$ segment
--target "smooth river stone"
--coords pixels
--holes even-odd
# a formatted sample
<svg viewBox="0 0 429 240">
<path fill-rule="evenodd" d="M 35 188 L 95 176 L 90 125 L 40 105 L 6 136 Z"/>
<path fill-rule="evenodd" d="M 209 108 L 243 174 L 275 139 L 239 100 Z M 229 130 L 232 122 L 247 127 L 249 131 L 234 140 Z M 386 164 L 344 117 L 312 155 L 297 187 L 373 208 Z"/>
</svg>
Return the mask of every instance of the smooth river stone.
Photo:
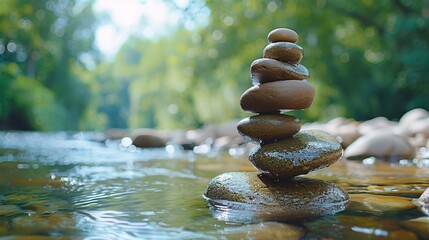
<svg viewBox="0 0 429 240">
<path fill-rule="evenodd" d="M 309 79 L 310 75 L 308 69 L 304 66 L 300 64 L 290 64 L 278 61 L 273 59 L 267 58 L 262 58 L 256 60 L 252 63 L 250 68 L 252 84 L 257 85 L 275 81 L 288 80 L 298 80 Z"/>
<path fill-rule="evenodd" d="M 301 124 L 298 118 L 290 115 L 280 114 L 263 114 L 246 118 L 240 121 L 237 126 L 238 132 L 246 139 L 251 141 L 255 141 L 265 143 L 285 138 L 289 138 L 298 133 L 301 127 Z"/>
<path fill-rule="evenodd" d="M 294 31 L 290 29 L 286 28 L 279 28 L 272 30 L 268 35 L 268 40 L 270 43 L 279 42 L 290 42 L 294 43 L 298 42 L 299 38 L 298 34 Z"/>
<path fill-rule="evenodd" d="M 400 118 L 399 123 L 404 126 L 407 126 L 413 123 L 422 119 L 429 118 L 429 113 L 427 110 L 420 108 L 416 108 L 411 110 L 406 113 Z"/>
<path fill-rule="evenodd" d="M 290 224 L 274 222 L 261 222 L 259 223 L 247 224 L 216 230 L 216 235 L 221 235 L 223 239 L 277 239 L 298 240 L 302 239 L 305 234 L 304 230 L 297 226 Z M 220 220 L 225 220 L 221 219 L 217 218 Z"/>
<path fill-rule="evenodd" d="M 407 220 L 400 222 L 401 226 L 405 227 L 405 228 L 410 230 L 418 234 L 420 240 L 421 239 L 429 239 L 429 218 L 427 217 L 419 217 L 409 220 Z"/>
<path fill-rule="evenodd" d="M 136 147 L 147 148 L 154 148 L 165 147 L 167 142 L 167 138 L 165 133 L 164 132 L 153 129 L 147 128 L 138 128 L 140 129 L 135 129 L 131 134 L 132 144 L 136 146 Z"/>
<path fill-rule="evenodd" d="M 355 141 L 347 147 L 344 154 L 347 159 L 355 160 L 359 160 L 364 159 L 369 157 L 373 157 L 390 160 L 410 159 L 414 158 L 416 153 L 414 147 L 410 143 L 406 137 L 382 130 L 377 130 L 370 133 L 362 136 Z"/>
<path fill-rule="evenodd" d="M 251 87 L 243 93 L 240 100 L 240 104 L 243 110 L 250 112 L 263 113 L 268 113 L 277 112 L 280 110 L 297 109 L 305 109 L 311 106 L 315 95 L 315 91 L 311 84 L 306 81 L 300 80 L 287 80 L 285 81 L 279 81 L 267 83 Z"/>
<path fill-rule="evenodd" d="M 204 195 L 209 204 L 225 214 L 231 214 L 229 220 L 233 220 L 234 211 L 243 215 L 252 215 L 253 219 L 290 221 L 307 218 L 333 214 L 344 210 L 349 198 L 345 192 L 334 184 L 326 181 L 316 179 L 304 178 L 299 177 L 289 181 L 273 181 L 260 174 L 253 172 L 228 172 L 220 175 L 212 179 L 208 186 Z"/>
<path fill-rule="evenodd" d="M 377 215 L 383 214 L 389 212 L 398 212 L 410 209 L 415 208 L 412 202 L 409 198 L 396 196 L 391 196 L 372 194 L 350 194 L 350 203 L 347 209 L 354 212 L 360 212 L 371 213 Z"/>
<path fill-rule="evenodd" d="M 303 48 L 298 45 L 294 43 L 286 42 L 277 42 L 275 43 L 271 43 L 267 45 L 263 51 L 263 57 L 265 58 L 269 58 L 284 62 L 295 64 L 299 63 L 304 55 Z"/>
<path fill-rule="evenodd" d="M 343 151 L 339 142 L 326 132 L 319 130 L 306 130 L 298 133 L 294 137 L 258 146 L 251 151 L 249 158 L 253 165 L 269 177 L 273 179 L 289 179 L 302 174 L 329 166 L 341 158 Z"/>
</svg>

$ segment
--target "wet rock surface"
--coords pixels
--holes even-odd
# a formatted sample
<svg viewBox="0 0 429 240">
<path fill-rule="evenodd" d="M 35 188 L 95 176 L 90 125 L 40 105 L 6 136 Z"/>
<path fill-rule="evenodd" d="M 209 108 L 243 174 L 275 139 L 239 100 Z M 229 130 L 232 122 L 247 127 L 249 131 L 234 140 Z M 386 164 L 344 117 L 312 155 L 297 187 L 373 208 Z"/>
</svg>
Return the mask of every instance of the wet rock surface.
<svg viewBox="0 0 429 240">
<path fill-rule="evenodd" d="M 230 205 L 234 208 L 242 208 L 249 211 L 256 211 L 261 214 L 271 214 L 278 220 L 284 220 L 291 221 L 311 217 L 337 213 L 344 210 L 348 199 L 348 195 L 343 190 L 332 183 L 320 180 L 307 178 L 296 178 L 290 181 L 286 181 L 274 182 L 270 179 L 259 173 L 253 172 L 228 172 L 220 175 L 214 178 L 208 185 L 205 196 L 211 203 L 219 205 Z M 303 189 L 311 189 L 311 194 Z M 234 203 L 244 203 L 242 205 Z"/>
<path fill-rule="evenodd" d="M 283 28 L 274 30 L 268 34 L 269 43 L 263 51 L 263 59 L 254 61 L 250 69 L 252 81 L 255 85 L 244 92 L 240 99 L 241 108 L 246 111 L 260 114 L 241 120 L 237 127 L 239 133 L 248 140 L 256 142 L 256 146 L 249 155 L 250 161 L 260 172 L 246 173 L 235 172 L 222 174 L 216 177 L 209 183 L 205 195 L 206 199 L 212 207 L 219 209 L 242 210 L 244 216 L 253 217 L 258 217 L 288 221 L 332 214 L 343 211 L 348 200 L 348 195 L 334 184 L 322 181 L 295 177 L 328 166 L 340 159 L 343 151 L 339 142 L 328 134 L 320 130 L 300 131 L 301 125 L 298 119 L 292 116 L 280 114 L 281 110 L 299 110 L 309 108 L 315 96 L 315 90 L 307 80 L 309 76 L 307 69 L 299 64 L 303 56 L 303 49 L 298 45 L 294 43 L 298 41 L 298 35 L 292 30 Z M 223 220 L 227 220 L 222 212 Z"/>
<path fill-rule="evenodd" d="M 301 125 L 299 119 L 291 115 L 281 114 L 262 114 L 243 119 L 237 124 L 237 128 L 240 134 L 244 136 L 247 139 L 251 141 L 264 142 L 262 143 L 272 142 L 279 139 L 291 137 L 300 131 Z"/>
<path fill-rule="evenodd" d="M 246 159 L 247 153 L 237 156 L 224 151 L 203 155 L 185 151 L 172 155 L 164 149 L 140 149 L 136 152 L 121 151 L 117 145 L 110 147 L 87 139 L 78 143 L 74 140 L 64 142 L 57 139 L 50 141 L 52 133 L 0 133 L 0 139 L 11 139 L 9 143 L 0 141 L 0 170 L 0 206 L 5 206 L 0 217 L 0 236 L 6 239 L 11 238 L 35 239 L 40 238 L 70 238 L 74 239 L 89 238 L 99 239 L 122 238 L 155 238 L 162 235 L 172 239 L 249 239 L 286 239 L 299 235 L 301 239 L 417 239 L 429 239 L 428 216 L 420 206 L 412 205 L 429 186 L 429 157 L 427 149 L 420 149 L 417 157 L 413 160 L 387 161 L 372 157 L 361 161 L 338 161 L 329 167 L 308 173 L 305 177 L 332 182 L 349 194 L 350 200 L 345 210 L 334 215 L 310 218 L 284 223 L 285 216 L 281 211 L 271 214 L 266 208 L 258 212 L 251 204 L 232 202 L 227 205 L 210 205 L 207 210 L 207 204 L 201 197 L 213 177 L 227 171 L 255 172 L 254 166 Z M 51 185 L 53 179 L 62 183 L 62 185 Z M 347 118 L 343 124 L 354 126 Z M 153 152 L 152 158 L 145 158 Z M 306 190 L 310 196 L 313 190 Z M 221 133 L 216 130 L 213 136 Z M 34 148 L 38 143 L 41 148 Z"/>
<path fill-rule="evenodd" d="M 289 179 L 301 174 L 305 174 L 311 171 L 326 167 L 337 161 L 341 156 L 343 151 L 341 146 L 335 139 L 325 132 L 318 130 L 309 130 L 307 131 L 301 131 L 292 138 L 289 138 L 279 141 L 273 143 L 265 144 L 255 148 L 249 155 L 249 160 L 261 171 L 271 178 L 276 179 Z"/>
<path fill-rule="evenodd" d="M 298 240 L 305 235 L 302 229 L 298 227 L 284 223 L 270 222 L 263 222 L 265 223 L 250 224 L 220 231 L 220 234 L 228 239 L 277 239 Z"/>
<path fill-rule="evenodd" d="M 399 239 L 415 240 L 419 239 L 417 234 L 403 227 L 393 220 L 386 218 L 380 218 L 376 219 L 365 216 L 349 216 L 340 215 L 336 216 L 333 216 L 322 222 L 315 221 L 304 225 L 308 228 L 318 229 L 314 233 L 306 235 L 310 239 L 319 233 L 324 232 L 322 239 L 349 239 L 353 240 L 368 239 L 374 239 L 379 240 L 384 239 L 401 240 Z M 336 224 L 342 226 L 342 228 L 335 231 L 329 230 L 335 228 Z"/>
<path fill-rule="evenodd" d="M 350 204 L 348 210 L 352 211 L 370 213 L 377 215 L 385 214 L 389 212 L 398 212 L 410 209 L 415 208 L 415 207 L 409 198 L 394 196 L 390 196 L 370 194 L 354 194 L 350 196 Z"/>
</svg>

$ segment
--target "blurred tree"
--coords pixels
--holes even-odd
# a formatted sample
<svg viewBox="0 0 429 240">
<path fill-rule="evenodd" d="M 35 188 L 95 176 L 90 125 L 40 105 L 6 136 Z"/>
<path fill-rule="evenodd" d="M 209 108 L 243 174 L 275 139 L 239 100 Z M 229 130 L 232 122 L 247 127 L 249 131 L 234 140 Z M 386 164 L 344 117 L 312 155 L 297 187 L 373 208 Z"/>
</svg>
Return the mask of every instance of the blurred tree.
<svg viewBox="0 0 429 240">
<path fill-rule="evenodd" d="M 129 117 L 128 126 L 133 128 L 140 127 L 173 128 L 193 127 L 200 124 L 191 95 L 195 92 L 199 92 L 202 89 L 190 85 L 191 76 L 190 78 L 192 64 L 191 60 L 188 56 L 189 48 L 189 39 L 192 37 L 190 32 L 184 30 L 175 32 L 172 37 L 163 39 L 158 41 L 140 40 L 135 38 L 130 39 L 119 52 L 115 62 L 112 63 L 114 71 L 113 76 L 119 81 L 121 85 L 128 87 L 130 102 L 124 104 L 125 108 L 129 103 Z"/>
<path fill-rule="evenodd" d="M 306 52 L 302 62 L 311 72 L 311 82 L 317 91 L 316 100 L 310 109 L 295 112 L 303 121 L 327 120 L 337 115 L 363 120 L 382 115 L 396 120 L 405 112 L 416 107 L 429 108 L 429 83 L 426 79 L 429 73 L 429 5 L 427 0 L 411 1 L 400 0 L 330 1 L 323 0 L 289 1 L 275 0 L 267 1 L 255 0 L 237 1 L 189 0 L 186 6 L 177 6 L 186 13 L 177 30 L 170 29 L 169 35 L 151 40 L 132 37 L 123 46 L 113 62 L 98 64 L 99 56 L 92 46 L 96 21 L 91 10 L 91 1 L 54 1 L 2 0 L 0 4 L 0 128 L 55 130 L 60 129 L 101 129 L 105 127 L 128 127 L 185 128 L 201 126 L 205 123 L 217 123 L 250 115 L 239 108 L 239 96 L 251 86 L 249 68 L 252 61 L 262 57 L 262 50 L 268 43 L 265 37 L 273 28 L 288 27 L 297 31 L 301 38 L 299 42 Z M 163 1 L 174 6 L 177 1 Z"/>
<path fill-rule="evenodd" d="M 119 67 L 126 67 L 124 64 L 114 65 L 104 62 L 99 64 L 91 75 L 97 82 L 97 93 L 98 100 L 94 110 L 103 115 L 106 121 L 104 126 L 110 128 L 128 128 L 129 104 L 129 99 L 128 88 L 129 82 L 126 78 L 127 72 L 123 72 L 123 74 L 116 75 L 117 69 Z"/>
<path fill-rule="evenodd" d="M 312 17 L 314 22 L 322 23 L 324 27 L 305 25 L 301 26 L 297 29 L 304 29 L 304 36 L 317 36 L 313 44 L 309 44 L 307 52 L 319 54 L 316 58 L 309 58 L 312 62 L 310 68 L 315 70 L 323 86 L 334 86 L 333 95 L 327 97 L 327 103 L 338 106 L 341 115 L 361 120 L 372 118 L 378 116 L 385 116 L 392 119 L 397 119 L 408 110 L 418 107 L 429 109 L 429 99 L 426 94 L 429 89 L 429 83 L 425 78 L 429 72 L 429 16 L 429 3 L 425 1 L 384 0 L 384 1 L 367 0 L 358 2 L 344 1 L 317 1 L 316 8 L 313 7 Z M 313 60 L 318 59 L 319 63 Z"/>
<path fill-rule="evenodd" d="M 278 27 L 288 27 L 296 30 L 301 37 L 299 44 L 304 47 L 306 53 L 302 63 L 310 70 L 312 77 L 310 81 L 318 89 L 316 100 L 312 108 L 298 113 L 304 120 L 321 120 L 340 115 L 362 120 L 382 115 L 391 118 L 398 118 L 407 111 L 416 107 L 429 108 L 429 99 L 427 95 L 429 83 L 425 78 L 429 73 L 429 7 L 427 2 L 394 0 L 338 1 L 266 1 L 251 0 L 247 1 L 205 1 L 211 12 L 208 26 L 199 32 L 202 40 L 200 47 L 201 52 L 194 68 L 198 81 L 218 91 L 217 95 L 222 96 L 222 91 L 228 91 L 228 87 L 235 86 L 241 89 L 234 89 L 235 93 L 243 91 L 249 87 L 248 68 L 252 60 L 261 57 L 262 50 L 267 43 L 264 38 L 271 29 Z M 210 57 L 210 52 L 217 52 L 216 57 Z M 224 76 L 218 78 L 220 71 Z"/>
<path fill-rule="evenodd" d="M 90 3 L 83 1 L 72 1 L 50 0 L 46 1 L 6 0 L 0 2 L 0 68 L 1 84 L 5 87 L 0 89 L 0 128 L 13 129 L 62 130 L 73 130 L 85 125 L 84 121 L 92 121 L 92 117 L 85 117 L 87 106 L 91 105 L 91 83 L 82 81 L 79 75 L 86 71 L 85 59 L 91 58 L 96 62 L 97 54 L 93 47 L 95 22 Z M 44 96 L 43 102 L 37 97 Z M 54 106 L 47 109 L 47 105 Z"/>
<path fill-rule="evenodd" d="M 296 113 L 305 121 L 323 120 L 341 116 L 364 120 L 379 116 L 385 116 L 392 119 L 397 119 L 409 110 L 418 107 L 429 109 L 429 99 L 427 95 L 429 84 L 426 78 L 429 72 L 429 1 L 374 0 L 360 1 L 326 1 L 322 0 L 308 1 L 266 1 L 250 0 L 245 2 L 235 1 L 205 1 L 211 12 L 208 25 L 199 32 L 199 58 L 195 61 L 194 74 L 197 83 L 207 85 L 218 96 L 223 96 L 222 92 L 229 91 L 240 93 L 249 87 L 248 69 L 251 61 L 261 57 L 262 50 L 267 43 L 263 37 L 272 29 L 278 27 L 288 27 L 296 30 L 301 37 L 299 44 L 304 47 L 306 53 L 302 63 L 312 72 L 310 82 L 317 88 L 317 96 L 312 108 Z M 235 101 L 218 97 L 217 101 L 230 101 L 224 111 L 240 112 Z M 221 78 L 219 73 L 225 73 Z"/>
</svg>

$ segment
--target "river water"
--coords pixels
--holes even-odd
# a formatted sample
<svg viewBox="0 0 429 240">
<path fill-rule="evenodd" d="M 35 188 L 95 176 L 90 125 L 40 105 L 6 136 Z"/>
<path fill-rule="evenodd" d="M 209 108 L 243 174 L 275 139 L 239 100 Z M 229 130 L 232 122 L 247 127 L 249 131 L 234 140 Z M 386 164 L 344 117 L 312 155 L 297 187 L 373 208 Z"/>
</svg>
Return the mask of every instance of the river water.
<svg viewBox="0 0 429 240">
<path fill-rule="evenodd" d="M 313 173 L 308 176 L 331 181 L 349 193 L 351 200 L 346 210 L 339 214 L 293 222 L 270 221 L 259 218 L 244 217 L 242 212 L 211 210 L 202 196 L 209 181 L 216 175 L 231 171 L 255 171 L 246 158 L 246 154 L 236 154 L 239 150 L 199 154 L 171 145 L 158 149 L 142 149 L 124 145 L 119 141 L 101 141 L 98 133 L 74 133 L 0 132 L 0 238 L 13 239 L 31 239 L 37 236 L 42 239 L 236 239 L 429 239 L 429 217 L 413 203 L 429 185 L 429 155 L 426 149 L 419 149 L 418 159 L 388 162 L 372 158 L 356 161 L 341 160 L 333 166 Z"/>
</svg>

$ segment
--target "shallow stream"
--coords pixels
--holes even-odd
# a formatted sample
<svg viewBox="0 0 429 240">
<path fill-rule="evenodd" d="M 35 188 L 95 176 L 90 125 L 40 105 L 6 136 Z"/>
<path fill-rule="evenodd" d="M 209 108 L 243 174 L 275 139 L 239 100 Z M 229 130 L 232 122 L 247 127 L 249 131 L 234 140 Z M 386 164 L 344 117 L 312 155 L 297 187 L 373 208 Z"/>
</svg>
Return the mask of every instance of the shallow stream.
<svg viewBox="0 0 429 240">
<path fill-rule="evenodd" d="M 120 141 L 93 141 L 99 138 L 97 133 L 46 133 L 0 132 L 0 239 L 30 239 L 38 236 L 44 239 L 247 239 L 429 239 L 429 217 L 412 203 L 429 185 L 429 155 L 426 149 L 420 149 L 419 159 L 390 162 L 369 158 L 362 161 L 342 160 L 329 168 L 312 173 L 309 177 L 332 181 L 349 193 L 351 200 L 346 210 L 336 215 L 304 220 L 297 222 L 279 222 L 228 210 L 211 211 L 202 196 L 209 181 L 218 174 L 230 171 L 256 171 L 246 158 L 246 154 L 230 154 L 226 151 L 199 154 L 171 145 L 161 149 L 141 149 L 121 146 Z"/>
</svg>

